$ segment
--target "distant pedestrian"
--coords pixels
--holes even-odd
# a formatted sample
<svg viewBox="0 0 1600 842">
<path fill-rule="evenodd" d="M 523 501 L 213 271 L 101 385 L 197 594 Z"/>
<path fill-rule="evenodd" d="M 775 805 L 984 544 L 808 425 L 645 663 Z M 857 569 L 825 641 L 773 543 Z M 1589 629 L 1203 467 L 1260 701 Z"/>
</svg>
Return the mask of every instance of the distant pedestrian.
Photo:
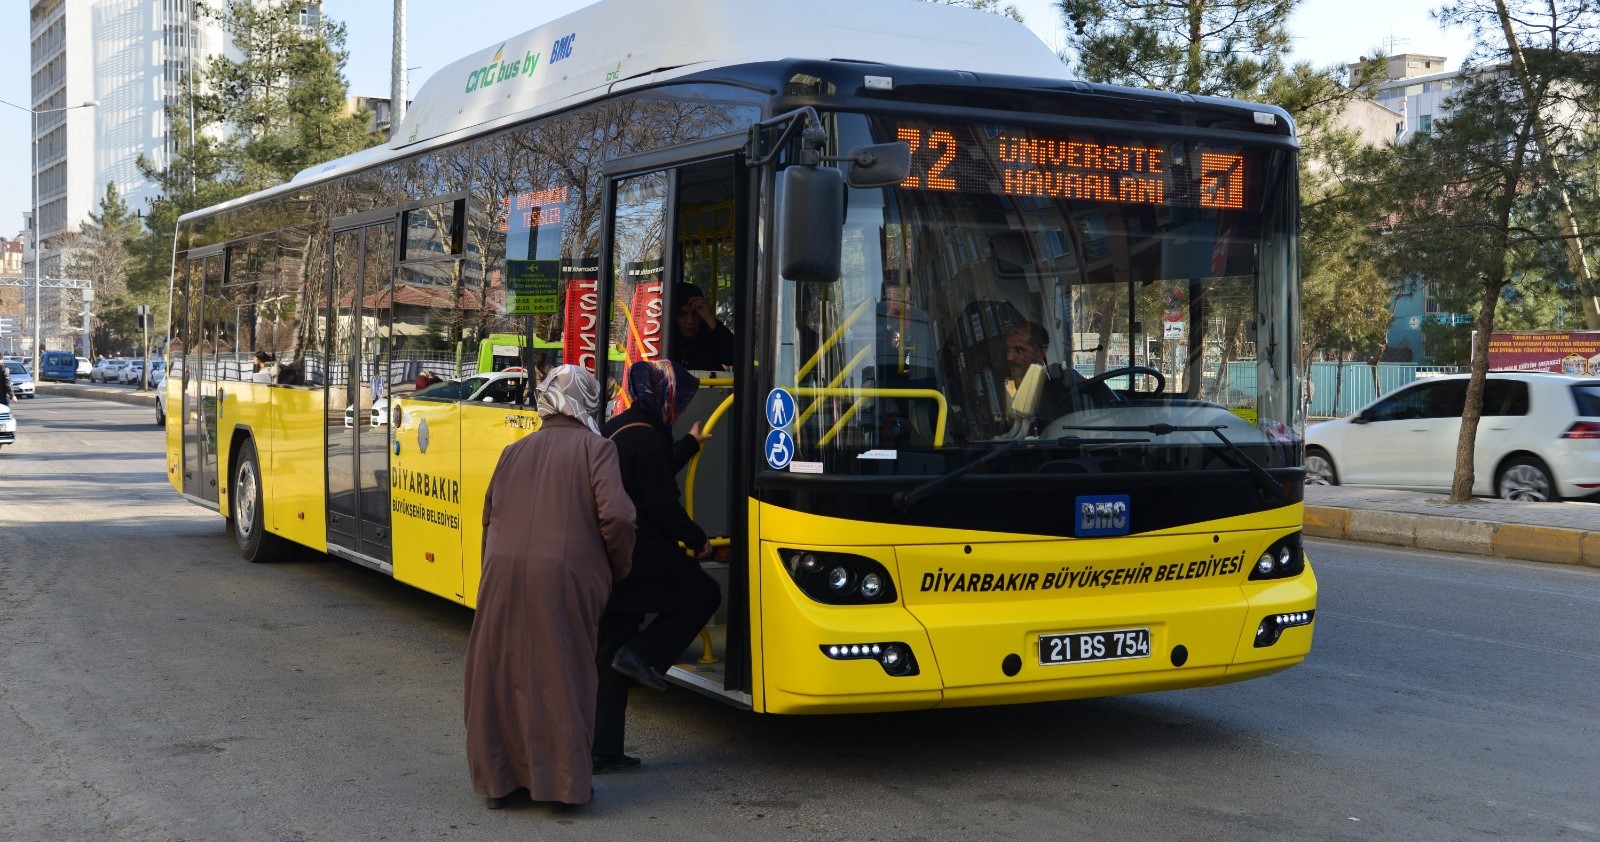
<svg viewBox="0 0 1600 842">
<path fill-rule="evenodd" d="M 565 364 L 548 374 L 536 396 L 542 429 L 503 450 L 484 502 L 482 575 L 466 661 L 465 708 L 468 762 L 473 784 L 492 810 L 520 789 L 533 799 L 571 807 L 591 800 L 598 624 L 614 581 L 626 577 L 631 567 L 636 513 L 622 482 L 615 444 L 599 435 L 594 418 L 601 389 L 591 373 Z"/>
<path fill-rule="evenodd" d="M 0 403 L 8 407 L 11 405 L 13 393 L 10 378 L 9 365 L 0 362 Z"/>
</svg>

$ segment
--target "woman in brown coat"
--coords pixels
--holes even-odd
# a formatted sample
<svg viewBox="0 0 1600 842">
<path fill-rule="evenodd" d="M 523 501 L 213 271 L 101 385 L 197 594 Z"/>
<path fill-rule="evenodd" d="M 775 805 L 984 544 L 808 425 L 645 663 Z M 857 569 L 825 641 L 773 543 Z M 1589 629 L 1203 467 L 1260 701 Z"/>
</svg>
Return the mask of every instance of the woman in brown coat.
<svg viewBox="0 0 1600 842">
<path fill-rule="evenodd" d="M 635 510 L 623 486 L 614 444 L 598 435 L 594 418 L 600 387 L 586 370 L 565 364 L 552 371 L 540 386 L 536 404 L 543 423 L 540 430 L 505 449 L 494 472 L 485 501 L 482 576 L 466 660 L 465 711 L 468 762 L 474 787 L 493 808 L 521 788 L 534 800 L 575 806 L 590 801 L 597 670 L 597 628 L 613 582 L 628 575 L 635 538 Z"/>
</svg>

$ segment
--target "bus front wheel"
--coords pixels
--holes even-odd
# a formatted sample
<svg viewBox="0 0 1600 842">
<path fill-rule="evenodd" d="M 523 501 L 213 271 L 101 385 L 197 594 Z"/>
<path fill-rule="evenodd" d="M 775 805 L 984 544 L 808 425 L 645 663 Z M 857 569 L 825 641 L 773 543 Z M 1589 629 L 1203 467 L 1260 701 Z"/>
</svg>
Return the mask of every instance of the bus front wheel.
<svg viewBox="0 0 1600 842">
<path fill-rule="evenodd" d="M 266 531 L 264 524 L 264 497 L 259 459 L 252 439 L 246 439 L 242 444 L 236 464 L 232 486 L 230 524 L 241 555 L 246 560 L 252 562 L 264 562 L 277 560 L 285 556 L 290 547 L 289 541 Z"/>
</svg>

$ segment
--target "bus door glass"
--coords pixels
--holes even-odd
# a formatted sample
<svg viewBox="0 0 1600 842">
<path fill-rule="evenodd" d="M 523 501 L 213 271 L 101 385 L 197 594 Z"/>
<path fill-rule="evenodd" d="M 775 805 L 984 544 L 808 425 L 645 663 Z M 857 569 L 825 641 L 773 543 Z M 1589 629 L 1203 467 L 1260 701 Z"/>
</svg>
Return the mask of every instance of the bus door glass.
<svg viewBox="0 0 1600 842">
<path fill-rule="evenodd" d="M 390 287 L 393 263 L 394 223 L 384 223 L 334 232 L 330 278 L 331 320 L 329 335 L 326 430 L 329 542 L 385 563 L 389 562 L 388 419 L 374 419 L 373 408 L 387 408 L 390 340 Z"/>
<path fill-rule="evenodd" d="M 217 381 L 220 377 L 219 362 L 231 340 L 224 333 L 225 325 L 221 315 L 220 298 L 223 279 L 223 254 L 215 254 L 191 262 L 190 324 L 196 343 L 191 356 L 193 367 L 187 367 L 184 430 L 185 446 L 184 491 L 193 497 L 213 503 L 218 501 L 217 472 Z"/>
<path fill-rule="evenodd" d="M 745 168 L 730 156 L 614 179 L 611 185 L 606 304 L 608 346 L 621 357 L 621 364 L 611 364 L 605 386 L 608 418 L 628 410 L 626 367 L 638 361 L 672 359 L 699 378 L 700 388 L 674 424 L 674 439 L 683 437 L 696 424 L 711 435 L 695 458 L 677 474 L 685 509 L 712 540 L 715 556 L 704 567 L 724 587 L 724 605 L 708 628 L 723 663 L 737 664 L 743 656 L 743 609 L 729 613 L 727 593 L 743 594 L 744 573 L 733 575 L 735 587 L 729 589 L 730 561 L 742 556 L 733 537 L 735 507 L 744 504 L 736 489 L 732 456 L 741 441 L 735 420 L 735 375 L 741 356 L 741 338 L 746 336 L 737 306 L 741 204 L 738 187 Z M 697 672 L 719 672 L 727 689 L 744 690 L 744 667 L 696 667 Z M 740 632 L 728 637 L 729 616 L 736 616 Z M 698 660 L 698 649 L 685 659 Z"/>
</svg>

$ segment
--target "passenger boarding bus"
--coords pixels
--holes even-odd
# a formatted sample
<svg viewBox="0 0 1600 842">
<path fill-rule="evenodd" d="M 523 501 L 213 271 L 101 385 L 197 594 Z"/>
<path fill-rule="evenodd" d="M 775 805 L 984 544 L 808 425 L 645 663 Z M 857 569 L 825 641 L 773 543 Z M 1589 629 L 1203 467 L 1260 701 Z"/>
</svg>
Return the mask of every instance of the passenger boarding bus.
<svg viewBox="0 0 1600 842">
<path fill-rule="evenodd" d="M 270 560 L 294 544 L 329 553 L 469 607 L 478 593 L 484 491 L 501 450 L 540 426 L 525 389 L 417 389 L 421 371 L 463 380 L 495 356 L 541 353 L 594 371 L 613 400 L 627 362 L 681 355 L 689 334 L 676 317 L 693 291 L 729 340 L 723 357 L 697 359 L 702 388 L 679 425 L 701 422 L 713 438 L 679 479 L 686 504 L 718 548 L 706 567 L 724 586 L 723 608 L 669 678 L 759 713 L 819 713 L 1031 702 L 1211 685 L 1262 676 L 1299 664 L 1310 649 L 1317 585 L 1303 555 L 1295 133 L 1283 110 L 1238 101 L 1082 83 L 1024 27 L 998 16 L 911 0 L 604 0 L 519 35 L 508 32 L 427 81 L 389 143 L 307 170 L 286 184 L 184 216 L 178 221 L 170 345 L 168 468 L 176 489 L 226 518 L 245 559 Z"/>
</svg>

